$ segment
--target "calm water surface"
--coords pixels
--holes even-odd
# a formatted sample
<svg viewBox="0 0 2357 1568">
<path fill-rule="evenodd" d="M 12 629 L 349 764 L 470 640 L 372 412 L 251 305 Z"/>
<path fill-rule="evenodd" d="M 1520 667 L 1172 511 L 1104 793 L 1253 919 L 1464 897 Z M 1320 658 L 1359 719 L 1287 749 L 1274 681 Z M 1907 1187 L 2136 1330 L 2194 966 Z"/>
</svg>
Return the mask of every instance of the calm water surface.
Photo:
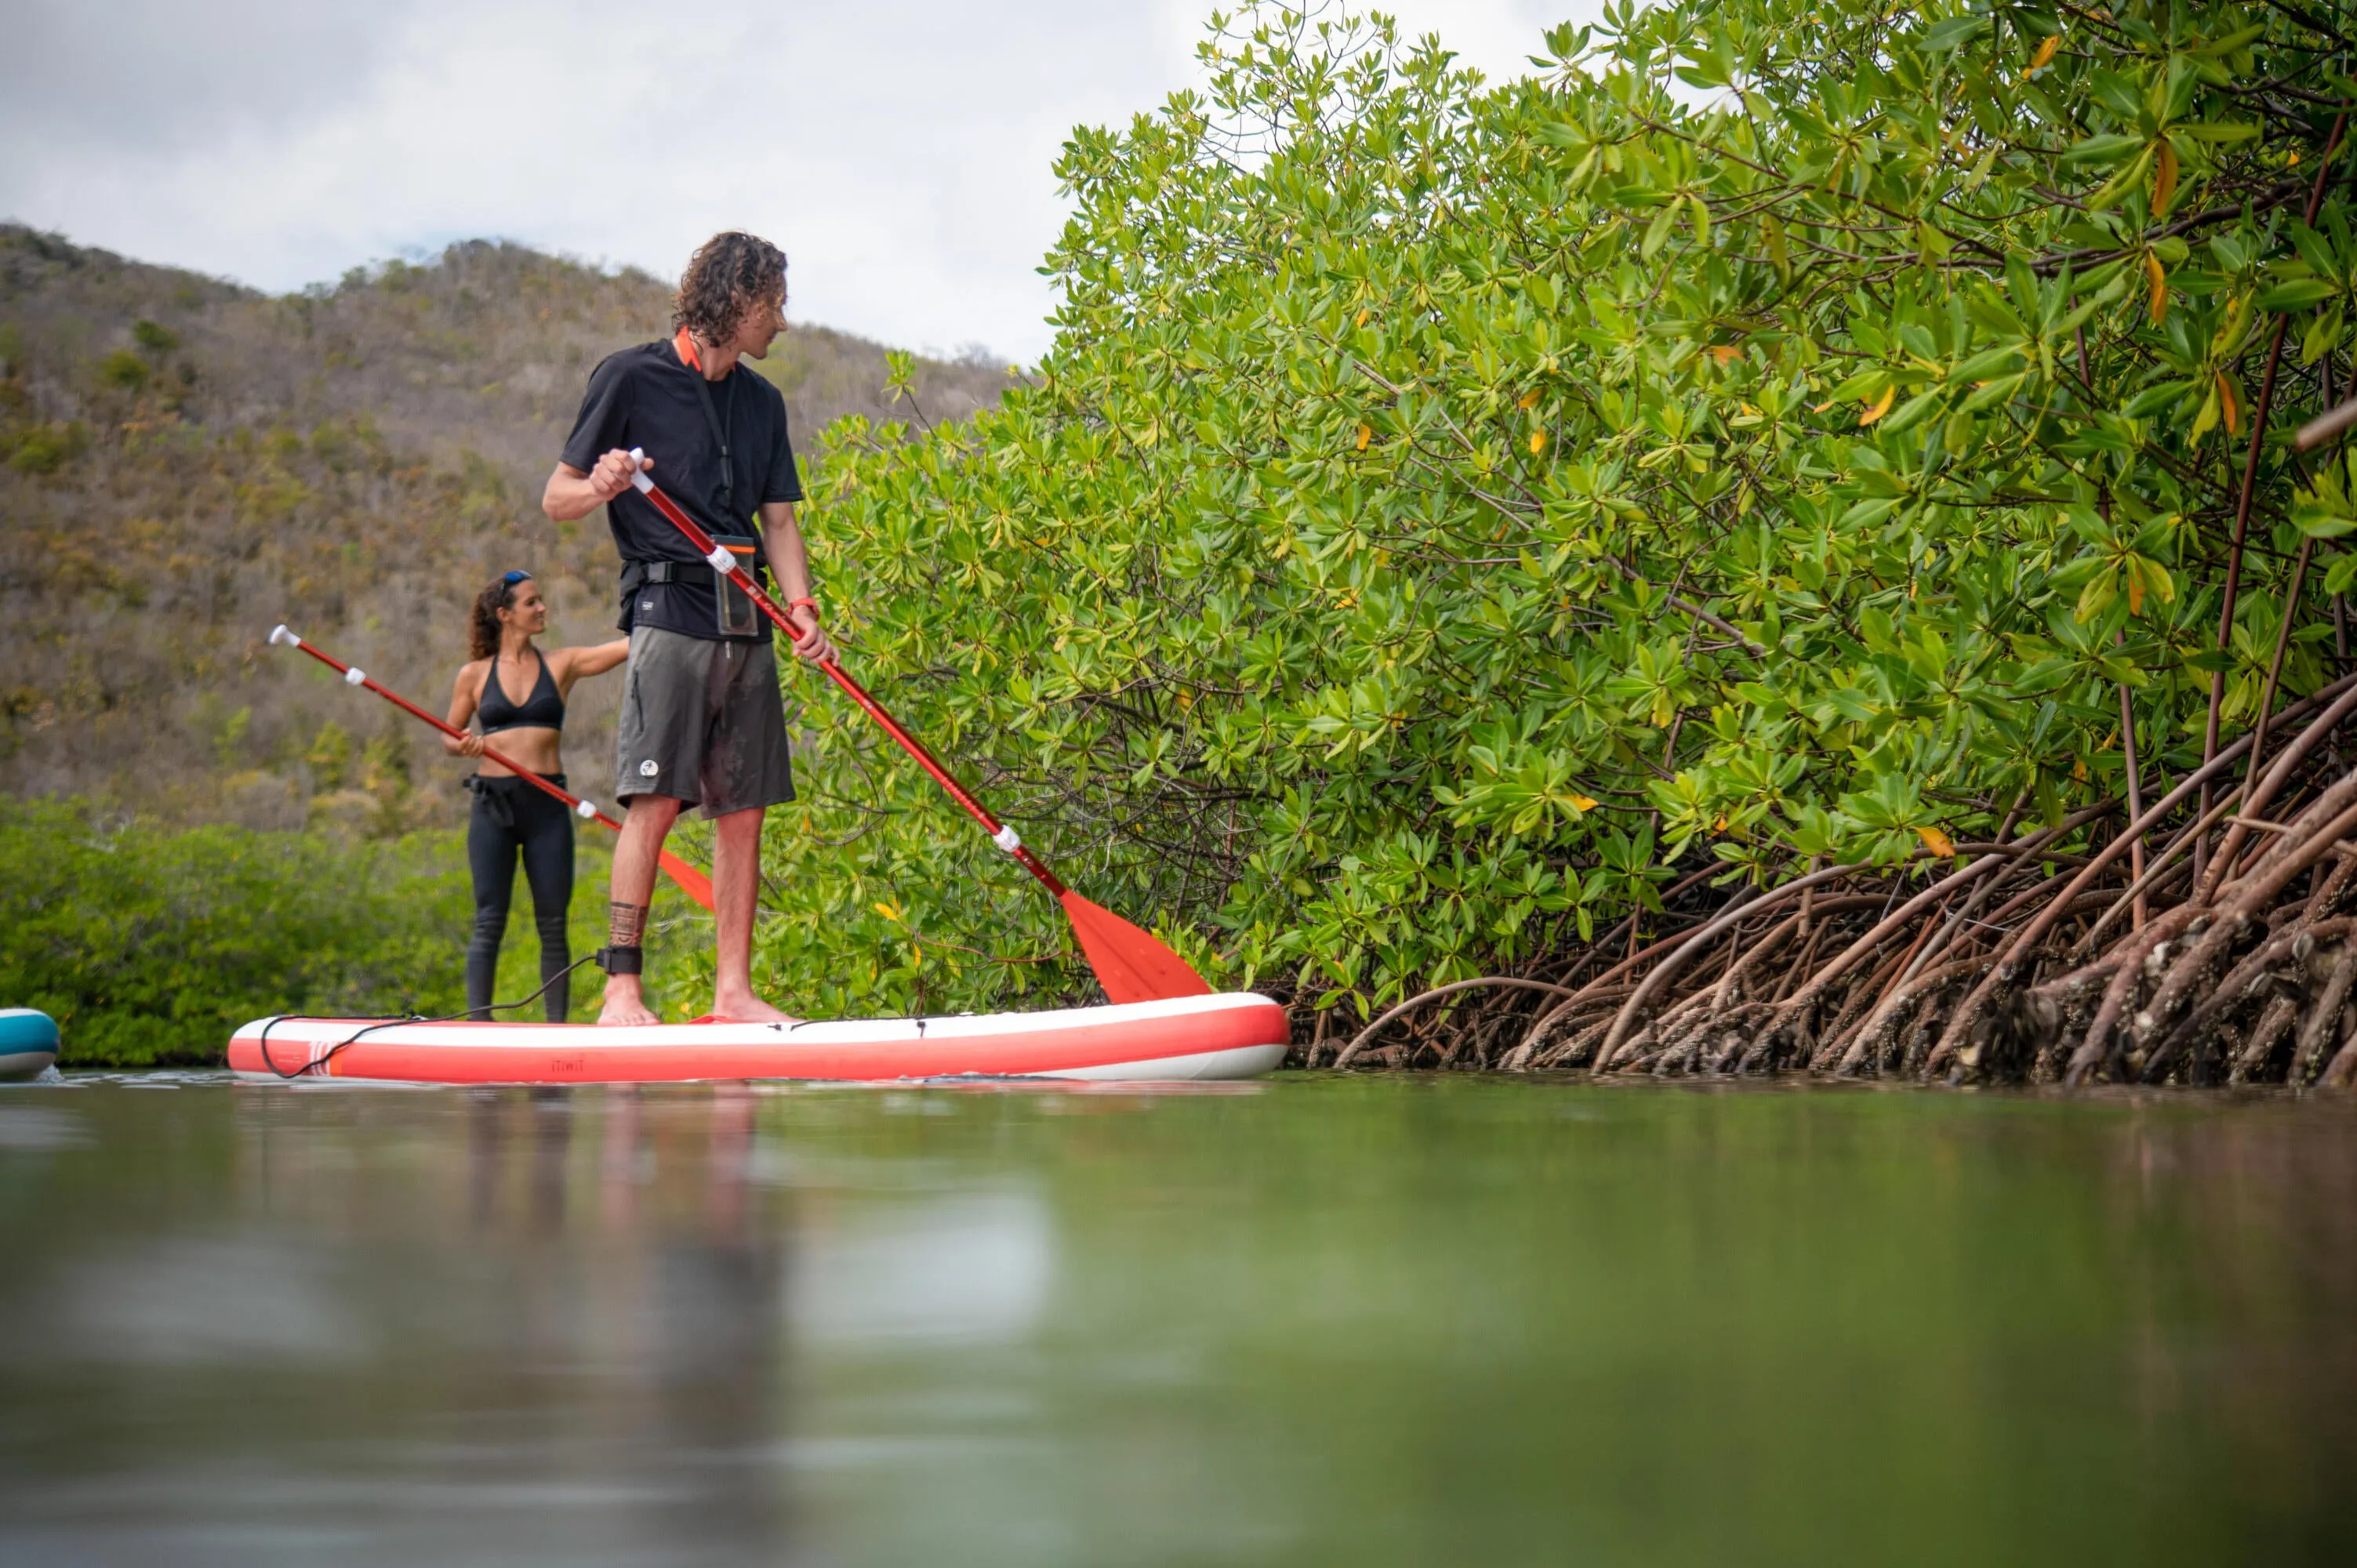
<svg viewBox="0 0 2357 1568">
<path fill-rule="evenodd" d="M 1232 1092 L 804 1089 L 462 1092 L 264 1089 L 188 1077 L 0 1090 L 0 1562 L 34 1563 L 1790 1563 L 2357 1562 L 2357 1110 L 2282 1098 L 2061 1099 L 1852 1090 L 1630 1088 L 1456 1078 L 1280 1079 Z"/>
</svg>

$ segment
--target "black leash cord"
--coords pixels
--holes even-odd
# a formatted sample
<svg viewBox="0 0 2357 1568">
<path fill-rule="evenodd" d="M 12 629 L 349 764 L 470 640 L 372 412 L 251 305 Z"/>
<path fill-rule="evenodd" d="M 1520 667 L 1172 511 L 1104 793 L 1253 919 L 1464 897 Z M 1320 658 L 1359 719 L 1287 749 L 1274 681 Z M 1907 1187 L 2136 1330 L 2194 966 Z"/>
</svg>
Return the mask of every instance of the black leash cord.
<svg viewBox="0 0 2357 1568">
<path fill-rule="evenodd" d="M 332 1021 L 307 1015 L 275 1015 L 264 1024 L 258 1044 L 265 1068 L 277 1079 L 289 1081 L 304 1076 L 324 1076 L 319 1070 L 347 1047 L 372 1032 L 401 1026 L 450 1022 L 471 1018 L 477 1010 L 468 1009 L 457 1014 L 436 1017 L 414 1015 L 382 1019 L 368 1025 L 329 1047 L 327 1052 L 292 1071 L 279 1069 L 271 1055 L 268 1042 L 271 1030 L 280 1022 Z M 495 1012 L 520 1008 L 540 999 L 550 988 L 579 968 L 596 961 L 599 953 L 594 950 L 547 979 L 534 993 L 514 1002 L 488 1004 L 481 1012 Z"/>
</svg>

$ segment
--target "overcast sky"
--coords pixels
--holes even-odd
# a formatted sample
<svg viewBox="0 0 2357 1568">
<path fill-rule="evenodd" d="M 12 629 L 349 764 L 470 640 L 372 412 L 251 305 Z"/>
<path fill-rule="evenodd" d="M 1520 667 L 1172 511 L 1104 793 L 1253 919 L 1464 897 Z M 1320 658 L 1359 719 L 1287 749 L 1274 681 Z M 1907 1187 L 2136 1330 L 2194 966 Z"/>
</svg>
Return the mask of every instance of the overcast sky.
<svg viewBox="0 0 2357 1568">
<path fill-rule="evenodd" d="M 1063 222 L 1050 165 L 1074 124 L 1121 124 L 1195 80 L 1207 0 L 6 0 L 7 50 L 0 56 L 0 214 L 93 245 L 282 291 L 336 277 L 352 265 L 488 235 L 673 277 L 696 242 L 719 228 L 747 227 L 783 244 L 791 256 L 791 315 L 902 346 L 949 352 L 972 343 L 1027 361 L 1048 347 L 1050 288 L 1034 270 Z M 1405 33 L 1433 32 L 1491 77 L 1523 71 L 1553 21 L 1595 15 L 1598 0 L 1394 0 Z"/>
</svg>

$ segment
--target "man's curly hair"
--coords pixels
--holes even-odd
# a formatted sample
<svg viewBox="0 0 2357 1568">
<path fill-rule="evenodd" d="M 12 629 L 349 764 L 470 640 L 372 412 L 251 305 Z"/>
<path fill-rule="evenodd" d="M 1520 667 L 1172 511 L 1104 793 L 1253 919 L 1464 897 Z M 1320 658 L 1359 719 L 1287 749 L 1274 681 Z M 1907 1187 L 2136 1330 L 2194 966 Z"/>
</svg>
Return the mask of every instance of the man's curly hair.
<svg viewBox="0 0 2357 1568">
<path fill-rule="evenodd" d="M 705 343 L 719 344 L 732 338 L 748 312 L 767 298 L 782 295 L 787 261 L 780 249 L 756 236 L 735 231 L 716 235 L 695 252 L 679 284 L 673 316 L 673 328 L 684 328 Z"/>
</svg>

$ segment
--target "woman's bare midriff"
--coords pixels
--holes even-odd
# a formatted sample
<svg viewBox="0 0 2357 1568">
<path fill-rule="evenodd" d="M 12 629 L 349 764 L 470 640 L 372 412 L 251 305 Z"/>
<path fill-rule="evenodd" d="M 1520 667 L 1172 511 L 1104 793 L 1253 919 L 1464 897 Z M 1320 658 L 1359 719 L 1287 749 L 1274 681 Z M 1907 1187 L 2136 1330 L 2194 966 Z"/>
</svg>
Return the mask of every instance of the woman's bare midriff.
<svg viewBox="0 0 2357 1568">
<path fill-rule="evenodd" d="M 560 743 L 561 732 L 555 729 L 537 726 L 522 726 L 496 732 L 484 737 L 486 747 L 513 760 L 534 773 L 554 774 L 562 771 Z M 511 772 L 487 755 L 478 758 L 479 771 L 486 777 L 508 777 Z"/>
</svg>

